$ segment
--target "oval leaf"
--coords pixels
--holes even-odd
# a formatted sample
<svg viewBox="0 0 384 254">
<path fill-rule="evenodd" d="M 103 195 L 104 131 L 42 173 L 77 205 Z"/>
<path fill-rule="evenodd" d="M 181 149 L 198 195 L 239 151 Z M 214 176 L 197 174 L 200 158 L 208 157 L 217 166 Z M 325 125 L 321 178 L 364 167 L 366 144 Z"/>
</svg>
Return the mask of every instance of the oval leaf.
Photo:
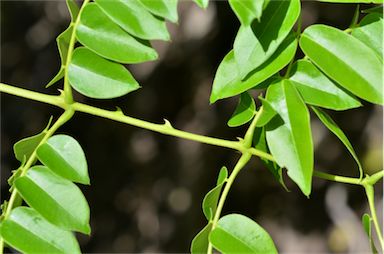
<svg viewBox="0 0 384 254">
<path fill-rule="evenodd" d="M 259 99 L 262 103 L 262 107 L 260 108 L 261 112 L 258 121 L 257 119 L 256 127 L 260 127 L 265 126 L 268 122 L 272 121 L 271 120 L 277 113 L 273 108 L 271 104 L 268 101 L 261 97 L 259 97 Z"/>
<path fill-rule="evenodd" d="M 242 79 L 251 71 L 258 67 L 274 54 L 280 45 L 290 32 L 300 14 L 300 0 L 291 0 L 287 1 L 271 1 L 264 11 L 260 22 L 255 22 L 250 26 L 241 26 L 235 39 L 234 46 L 234 55 L 241 79 Z M 262 2 L 264 1 L 246 1 L 240 0 L 243 2 Z"/>
<path fill-rule="evenodd" d="M 248 122 L 254 117 L 256 110 L 256 108 L 254 100 L 250 95 L 248 92 L 243 92 L 245 93 L 242 93 L 235 111 L 227 123 L 229 127 L 235 127 L 240 126 Z"/>
<path fill-rule="evenodd" d="M 297 184 L 306 196 L 310 195 L 313 170 L 313 146 L 310 125 L 310 119 L 308 109 L 295 88 L 289 80 L 282 80 L 269 86 L 266 97 L 280 117 L 276 117 L 266 125 L 266 134 L 268 146 L 273 156 L 276 160 L 279 166 L 287 168 L 289 177 Z"/>
<path fill-rule="evenodd" d="M 300 45 L 306 55 L 326 74 L 337 82 L 342 86 L 357 96 L 373 103 L 383 104 L 383 91 L 382 87 L 383 81 L 383 76 L 382 63 L 373 50 L 354 37 L 335 28 L 324 25 L 312 25 L 305 30 L 300 39 Z"/>
<path fill-rule="evenodd" d="M 383 58 L 383 33 L 384 27 L 383 14 L 374 13 L 368 15 L 364 17 L 360 23 L 360 26 L 353 29 L 351 34 L 369 47 L 377 53 L 378 57 Z"/>
<path fill-rule="evenodd" d="M 210 234 L 209 239 L 213 246 L 223 254 L 244 253 L 270 253 L 268 254 L 278 253 L 272 239 L 266 231 L 254 221 L 240 214 L 231 214 L 223 217 L 219 220 L 217 225 Z"/>
<path fill-rule="evenodd" d="M 158 57 L 156 51 L 149 46 L 142 44 L 134 38 L 112 21 L 103 12 L 96 4 L 92 3 L 86 5 L 81 14 L 79 26 L 77 28 L 76 35 L 78 40 L 84 45 L 94 51 L 101 56 L 116 61 L 123 63 L 136 63 L 154 60 Z"/>
<path fill-rule="evenodd" d="M 172 22 L 177 22 L 178 20 L 177 6 L 178 0 L 139 0 L 143 5 L 148 10 L 155 15 L 165 18 Z"/>
<path fill-rule="evenodd" d="M 259 20 L 262 14 L 263 9 L 264 5 L 264 0 L 253 1 L 235 0 L 229 0 L 229 3 L 232 9 L 240 21 L 243 26 L 249 26 L 255 18 Z"/>
<path fill-rule="evenodd" d="M 37 156 L 40 161 L 46 166 L 59 175 L 71 181 L 86 184 L 90 183 L 86 158 L 84 153 L 79 143 L 73 138 L 69 136 L 65 135 L 55 135 L 47 140 L 47 142 L 38 147 Z"/>
<path fill-rule="evenodd" d="M 335 134 L 344 145 L 350 153 L 356 162 L 358 166 L 359 172 L 361 178 L 363 175 L 363 171 L 362 166 L 356 154 L 352 145 L 345 134 L 344 133 L 340 128 L 327 113 L 320 109 L 316 107 L 311 107 L 317 116 L 326 127 L 334 134 Z"/>
<path fill-rule="evenodd" d="M 126 31 L 135 36 L 142 39 L 151 40 L 169 40 L 170 36 L 166 27 L 165 22 L 155 17 L 137 0 L 131 0 L 127 1 L 123 0 L 96 0 L 97 5 L 106 13 L 109 18 L 121 27 Z"/>
<path fill-rule="evenodd" d="M 47 167 L 41 166 L 35 166 L 27 171 L 26 175 L 17 179 L 15 182 L 15 187 L 27 204 L 37 211 L 46 219 L 53 224 L 64 229 L 78 231 L 86 234 L 90 234 L 89 217 L 89 207 L 85 198 L 79 188 L 70 181 L 58 176 L 52 172 Z"/>
<path fill-rule="evenodd" d="M 191 254 L 206 254 L 208 250 L 209 242 L 209 233 L 211 232 L 212 224 L 213 223 L 208 223 L 193 239 L 191 245 L 191 250 L 190 248 Z"/>
<path fill-rule="evenodd" d="M 79 246 L 75 237 L 71 232 L 58 228 L 47 221 L 37 212 L 34 209 L 25 207 L 18 207 L 13 209 L 8 218 L 0 224 L 0 232 L 1 236 L 5 241 L 6 243 L 19 251 L 26 254 L 31 253 L 73 253 L 71 254 L 81 253 Z"/>
<path fill-rule="evenodd" d="M 216 73 L 210 98 L 210 102 L 213 103 L 220 99 L 226 98 L 240 94 L 260 84 L 285 67 L 291 60 L 295 54 L 297 46 L 297 42 L 294 36 L 289 36 L 270 59 L 253 71 L 242 81 L 239 77 L 233 51 L 231 51 L 225 56 Z"/>
<path fill-rule="evenodd" d="M 295 86 L 306 103 L 313 105 L 335 110 L 344 110 L 358 107 L 362 105 L 357 99 L 346 92 L 329 79 L 310 62 L 306 60 L 298 60 L 292 68 L 293 75 L 289 79 Z"/>
<path fill-rule="evenodd" d="M 43 130 L 42 132 L 36 135 L 29 137 L 23 139 L 14 144 L 13 148 L 16 159 L 21 162 L 25 159 L 28 160 L 28 158 L 29 158 L 40 143 L 44 137 L 46 133 L 46 130 Z"/>
<path fill-rule="evenodd" d="M 113 98 L 122 96 L 139 88 L 139 86 L 137 82 L 123 65 L 109 61 L 99 56 L 86 48 L 80 47 L 75 50 L 72 59 L 71 63 L 68 68 L 68 76 L 70 84 L 75 90 L 84 95 L 92 98 L 105 99 Z"/>
</svg>

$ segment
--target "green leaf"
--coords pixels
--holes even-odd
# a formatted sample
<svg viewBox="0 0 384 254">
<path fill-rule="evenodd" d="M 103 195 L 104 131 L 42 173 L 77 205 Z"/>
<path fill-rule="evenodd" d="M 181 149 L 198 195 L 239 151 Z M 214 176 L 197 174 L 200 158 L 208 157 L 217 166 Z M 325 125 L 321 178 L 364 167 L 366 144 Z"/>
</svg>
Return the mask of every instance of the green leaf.
<svg viewBox="0 0 384 254">
<path fill-rule="evenodd" d="M 208 250 L 209 242 L 209 233 L 211 232 L 212 224 L 213 223 L 208 223 L 193 239 L 191 245 L 191 250 L 190 248 L 191 254 L 206 254 Z"/>
<path fill-rule="evenodd" d="M 217 204 L 220 196 L 221 190 L 227 178 L 228 174 L 226 167 L 222 167 L 219 174 L 216 187 L 207 193 L 203 200 L 202 206 L 203 212 L 208 221 L 212 220 L 217 208 Z"/>
<path fill-rule="evenodd" d="M 61 61 L 61 66 L 59 71 L 56 75 L 46 86 L 47 87 L 51 86 L 52 85 L 64 77 L 65 71 L 65 66 L 67 59 L 69 45 L 71 37 L 73 31 L 73 27 L 71 24 L 69 27 L 58 36 L 56 40 L 58 49 L 59 49 L 59 53 Z"/>
<path fill-rule="evenodd" d="M 287 168 L 289 177 L 297 184 L 305 195 L 310 196 L 313 170 L 313 146 L 311 133 L 309 112 L 298 92 L 289 80 L 282 80 L 269 86 L 266 97 L 280 117 L 276 117 L 266 125 L 266 134 L 268 146 L 272 154 L 279 166 Z"/>
<path fill-rule="evenodd" d="M 178 0 L 139 0 L 144 6 L 146 8 L 155 15 L 165 18 L 172 22 L 177 22 L 178 20 L 177 6 Z"/>
<path fill-rule="evenodd" d="M 365 231 L 368 237 L 370 245 L 372 252 L 372 253 L 377 254 L 378 252 L 375 246 L 372 236 L 372 221 L 371 217 L 367 214 L 365 213 L 362 217 L 362 223 Z"/>
<path fill-rule="evenodd" d="M 239 77 L 235 60 L 233 50 L 226 55 L 218 68 L 216 73 L 210 98 L 210 102 L 213 103 L 220 99 L 226 98 L 240 94 L 260 84 L 285 67 L 295 55 L 297 46 L 297 41 L 293 35 L 287 38 L 282 44 L 272 57 L 259 67 L 253 71 L 242 81 Z"/>
<path fill-rule="evenodd" d="M 245 93 L 242 93 L 235 111 L 227 123 L 229 127 L 235 127 L 240 126 L 248 122 L 254 117 L 256 110 L 256 108 L 255 103 L 253 97 L 247 92 L 243 92 Z"/>
<path fill-rule="evenodd" d="M 300 14 L 300 0 L 290 0 L 288 1 L 271 1 L 264 11 L 260 22 L 255 22 L 250 26 L 241 26 L 234 42 L 234 55 L 241 80 L 251 71 L 255 69 L 265 62 L 270 57 L 271 57 L 290 32 Z M 252 1 L 256 3 L 261 1 Z M 249 1 L 237 0 L 247 2 Z"/>
<path fill-rule="evenodd" d="M 335 110 L 344 110 L 354 108 L 361 106 L 361 103 L 354 97 L 340 88 L 319 70 L 309 61 L 305 60 L 298 60 L 292 68 L 293 75 L 289 79 L 295 86 L 306 103 L 313 105 Z"/>
<path fill-rule="evenodd" d="M 42 132 L 36 135 L 29 137 L 23 139 L 14 144 L 13 148 L 16 159 L 21 162 L 25 159 L 27 161 L 37 147 L 44 137 L 46 133 L 46 129 L 45 128 Z"/>
<path fill-rule="evenodd" d="M 384 27 L 383 14 L 375 13 L 368 15 L 364 17 L 360 23 L 360 26 L 353 29 L 351 34 L 369 47 L 376 52 L 378 57 L 382 60 L 383 56 L 383 31 Z"/>
<path fill-rule="evenodd" d="M 359 97 L 373 103 L 383 104 L 383 93 L 382 89 L 383 79 L 382 61 L 377 56 L 374 51 L 359 40 L 352 36 L 342 31 L 332 27 L 324 25 L 312 25 L 305 30 L 301 36 L 300 45 L 305 54 L 326 74 L 345 88 Z"/>
<path fill-rule="evenodd" d="M 47 140 L 47 141 L 38 148 L 37 152 L 37 156 L 40 161 L 58 175 L 63 177 L 74 182 L 85 184 L 89 184 L 90 182 L 88 174 L 88 170 L 86 158 L 84 153 L 79 143 L 73 138 L 69 136 L 65 135 L 55 135 Z"/>
<path fill-rule="evenodd" d="M 232 9 L 240 21 L 243 26 L 249 26 L 252 22 L 252 21 L 256 19 L 259 20 L 262 15 L 263 8 L 264 4 L 264 0 L 229 0 L 229 3 Z"/>
<path fill-rule="evenodd" d="M 215 229 L 210 233 L 209 239 L 213 246 L 219 251 L 224 254 L 243 253 L 260 253 L 258 254 L 267 253 L 269 254 L 278 253 L 272 239 L 266 231 L 254 221 L 240 214 L 231 214 L 225 216 L 220 219 Z"/>
<path fill-rule="evenodd" d="M 312 110 L 316 113 L 317 116 L 321 121 L 330 131 L 336 135 L 348 150 L 356 162 L 357 163 L 361 178 L 363 175 L 363 171 L 362 166 L 354 150 L 352 145 L 345 134 L 344 133 L 340 128 L 327 113 L 316 107 L 311 106 Z"/>
<path fill-rule="evenodd" d="M 382 6 L 378 6 L 362 10 L 361 12 L 364 13 L 376 13 L 383 14 L 383 6 L 381 5 Z"/>
<path fill-rule="evenodd" d="M 46 167 L 42 166 L 35 166 L 28 170 L 26 175 L 17 179 L 15 182 L 16 189 L 29 206 L 33 208 L 38 212 L 46 219 L 53 224 L 64 229 L 78 231 L 86 234 L 90 234 L 89 217 L 89 207 L 86 200 L 81 191 L 77 186 L 70 181 L 63 178 L 55 174 Z"/>
<path fill-rule="evenodd" d="M 270 152 L 267 145 L 266 138 L 266 132 L 265 127 L 260 127 L 262 128 L 256 128 L 254 132 L 253 141 L 254 147 L 258 150 L 268 153 Z M 286 191 L 290 191 L 289 190 L 286 186 L 284 181 L 283 176 L 282 168 L 277 165 L 276 163 L 269 160 L 264 159 L 260 159 L 263 163 L 272 174 L 274 177 L 281 185 Z"/>
<path fill-rule="evenodd" d="M 139 0 L 131 0 L 127 1 L 123 0 L 96 0 L 97 4 L 109 18 L 129 33 L 139 38 L 149 40 L 163 40 L 167 41 L 171 39 L 164 21 L 159 19 L 155 17 L 141 4 Z"/>
<path fill-rule="evenodd" d="M 102 99 L 108 99 L 122 96 L 139 88 L 140 86 L 127 69 L 123 65 L 109 61 L 101 57 L 89 50 L 83 47 L 75 49 L 72 59 L 72 61 L 68 68 L 68 76 L 71 86 L 80 93 L 88 97 Z"/>
<path fill-rule="evenodd" d="M 259 97 L 259 99 L 262 103 L 262 107 L 260 108 L 261 112 L 258 121 L 257 119 L 256 127 L 260 127 L 264 126 L 269 122 L 272 120 L 272 119 L 277 113 L 273 108 L 271 104 L 268 101 L 261 97 Z"/>
<path fill-rule="evenodd" d="M 116 61 L 123 63 L 136 63 L 155 60 L 158 56 L 155 50 L 148 46 L 141 43 L 108 18 L 96 4 L 91 3 L 86 5 L 82 12 L 79 25 L 76 32 L 77 39 L 84 45 L 101 56 Z"/>
<path fill-rule="evenodd" d="M 0 234 L 7 244 L 23 253 L 73 253 L 71 254 L 81 253 L 79 246 L 75 237 L 71 232 L 58 228 L 47 221 L 37 212 L 31 208 L 23 207 L 17 207 L 12 210 L 8 219 L 4 221 L 0 224 Z"/>
<path fill-rule="evenodd" d="M 71 20 L 74 21 L 76 20 L 79 13 L 79 8 L 75 0 L 66 0 L 66 3 L 69 10 L 71 16 Z"/>
<path fill-rule="evenodd" d="M 206 9 L 208 7 L 209 1 L 210 0 L 194 0 L 195 3 L 201 8 Z"/>
</svg>

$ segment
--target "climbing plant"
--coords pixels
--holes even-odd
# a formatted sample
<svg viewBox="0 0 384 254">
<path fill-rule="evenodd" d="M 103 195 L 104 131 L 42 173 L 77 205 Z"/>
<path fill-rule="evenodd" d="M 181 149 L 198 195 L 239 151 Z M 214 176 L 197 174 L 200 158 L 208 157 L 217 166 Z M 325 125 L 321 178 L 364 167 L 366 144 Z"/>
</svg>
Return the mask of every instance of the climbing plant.
<svg viewBox="0 0 384 254">
<path fill-rule="evenodd" d="M 372 235 L 373 227 L 377 236 L 378 249 L 383 249 L 383 239 L 374 204 L 374 186 L 383 176 L 383 170 L 367 175 L 347 137 L 327 113 L 327 110 L 341 111 L 361 107 L 361 101 L 383 105 L 383 9 L 381 5 L 360 11 L 359 6 L 349 28 L 344 30 L 321 24 L 314 24 L 301 31 L 301 0 L 228 0 L 229 5 L 239 19 L 240 25 L 231 50 L 224 57 L 217 70 L 212 87 L 210 103 L 234 96 L 239 96 L 239 102 L 228 124 L 229 128 L 248 124 L 248 128 L 243 138 L 234 141 L 204 136 L 175 129 L 168 120 L 160 124 L 152 123 L 125 115 L 121 109 L 111 111 L 78 102 L 73 99 L 72 89 L 85 96 L 96 99 L 113 99 L 137 90 L 140 86 L 124 64 L 133 64 L 156 60 L 158 55 L 151 45 L 150 40 L 171 40 L 165 21 L 178 22 L 177 0 L 84 0 L 80 7 L 75 0 L 66 0 L 71 17 L 69 27 L 56 38 L 62 64 L 57 74 L 46 86 L 54 86 L 62 78 L 64 84 L 59 95 L 48 95 L 1 83 L 0 92 L 54 105 L 65 110 L 57 120 L 50 119 L 42 133 L 19 140 L 14 146 L 14 156 L 21 164 L 8 180 L 11 194 L 9 200 L 3 200 L 0 222 L 0 253 L 6 245 L 24 253 L 79 253 L 81 250 L 73 232 L 90 234 L 91 230 L 89 223 L 90 211 L 88 204 L 77 184 L 90 185 L 86 156 L 79 143 L 69 135 L 57 134 L 58 129 L 79 112 L 101 117 L 172 136 L 236 150 L 242 154 L 230 173 L 224 165 L 219 172 L 216 186 L 203 198 L 202 209 L 208 224 L 192 239 L 191 253 L 211 253 L 216 250 L 222 253 L 277 253 L 272 237 L 256 221 L 239 214 L 221 215 L 225 200 L 238 174 L 253 156 L 258 157 L 264 162 L 278 183 L 286 189 L 282 175 L 284 169 L 306 197 L 310 197 L 313 177 L 318 177 L 326 180 L 361 186 L 367 197 L 371 213 L 361 216 L 373 252 L 377 251 Z M 328 129 L 339 138 L 356 162 L 357 177 L 338 176 L 314 170 L 314 154 L 309 111 L 313 112 Z M 382 4 L 383 0 L 323 0 L 329 2 Z M 256 99 L 248 92 L 253 89 L 266 90 Z M 202 8 L 208 7 L 208 0 L 194 0 Z M 297 56 L 300 49 L 304 55 L 300 60 Z"/>
</svg>

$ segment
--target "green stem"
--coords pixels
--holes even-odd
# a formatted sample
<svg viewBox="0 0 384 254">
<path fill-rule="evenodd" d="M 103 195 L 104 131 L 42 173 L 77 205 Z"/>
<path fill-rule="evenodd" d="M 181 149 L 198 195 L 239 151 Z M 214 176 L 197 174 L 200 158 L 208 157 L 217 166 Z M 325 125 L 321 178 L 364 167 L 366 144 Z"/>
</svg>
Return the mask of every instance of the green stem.
<svg viewBox="0 0 384 254">
<path fill-rule="evenodd" d="M 336 182 L 349 184 L 362 185 L 363 183 L 363 181 L 359 178 L 348 177 L 335 175 L 330 174 L 322 172 L 316 171 L 314 171 L 313 176 L 327 180 Z"/>
<path fill-rule="evenodd" d="M 376 212 L 374 196 L 374 187 L 370 184 L 366 184 L 368 185 L 364 185 L 365 190 L 369 205 L 371 213 L 371 215 L 375 228 L 381 247 L 382 250 L 384 250 L 384 244 L 382 232 L 379 225 L 377 216 Z"/>
<path fill-rule="evenodd" d="M 243 154 L 235 166 L 232 172 L 227 180 L 223 191 L 220 197 L 218 204 L 212 223 L 212 227 L 211 231 L 214 230 L 217 225 L 219 219 L 226 199 L 228 195 L 230 189 L 237 175 L 250 159 L 252 156 L 252 154 L 246 153 L 247 154 Z M 209 243 L 208 250 L 207 254 L 212 254 L 213 247 L 211 243 Z"/>
<path fill-rule="evenodd" d="M 157 124 L 124 115 L 121 111 L 111 111 L 76 102 L 70 105 L 66 104 L 62 96 L 54 96 L 30 91 L 25 89 L 14 87 L 1 83 L 0 84 L 0 92 L 3 92 L 17 96 L 30 99 L 57 106 L 66 109 L 71 109 L 75 111 L 81 112 L 101 117 L 120 122 L 134 126 L 168 135 L 186 139 L 217 146 L 224 147 L 240 151 L 242 154 L 247 152 L 268 160 L 273 160 L 273 157 L 269 154 L 251 147 L 246 147 L 240 142 L 220 139 L 191 133 L 175 129 L 167 122 L 164 124 Z"/>
<path fill-rule="evenodd" d="M 68 76 L 68 67 L 71 61 L 75 44 L 76 42 L 76 31 L 78 24 L 79 26 L 81 14 L 83 10 L 86 5 L 90 0 L 84 0 L 77 17 L 73 25 L 72 33 L 70 39 L 68 47 L 67 58 L 66 58 L 64 74 L 64 99 L 67 105 L 73 103 L 73 99 L 71 85 L 70 87 Z"/>
<path fill-rule="evenodd" d="M 21 172 L 20 177 L 25 175 L 30 167 L 32 166 L 36 158 L 36 152 L 38 147 L 43 144 L 56 132 L 58 128 L 68 121 L 70 120 L 74 113 L 74 111 L 72 110 L 68 110 L 64 112 L 47 132 L 43 138 L 33 152 L 26 163 L 21 170 Z M 18 196 L 17 190 L 14 188 L 13 190 L 5 211 L 3 214 L 3 219 L 6 220 L 9 216 L 13 208 Z M 0 254 L 3 254 L 4 244 L 3 240 L 0 236 Z"/>
</svg>

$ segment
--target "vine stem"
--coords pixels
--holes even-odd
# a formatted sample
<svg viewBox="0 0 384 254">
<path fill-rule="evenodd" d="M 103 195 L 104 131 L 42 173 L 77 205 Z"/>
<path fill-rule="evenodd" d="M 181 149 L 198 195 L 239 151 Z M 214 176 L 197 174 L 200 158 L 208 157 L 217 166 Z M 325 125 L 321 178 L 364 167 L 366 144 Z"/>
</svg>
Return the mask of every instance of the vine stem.
<svg viewBox="0 0 384 254">
<path fill-rule="evenodd" d="M 368 184 L 364 186 L 366 195 L 367 197 L 371 213 L 371 215 L 376 232 L 380 243 L 381 249 L 384 250 L 384 244 L 382 232 L 380 228 L 376 212 L 374 196 L 374 188 L 372 184 Z"/>
<path fill-rule="evenodd" d="M 27 161 L 25 165 L 21 168 L 21 172 L 20 177 L 25 175 L 30 167 L 31 167 L 35 160 L 37 155 L 36 151 L 39 146 L 43 144 L 56 132 L 58 128 L 71 119 L 74 114 L 74 111 L 70 109 L 71 110 L 66 110 L 58 119 L 48 130 L 43 138 L 33 152 Z M 17 190 L 14 188 L 12 191 L 7 207 L 3 215 L 4 220 L 8 218 L 13 208 L 18 196 Z M 4 246 L 4 242 L 2 238 L 0 236 L 0 254 L 3 254 Z"/>
<path fill-rule="evenodd" d="M 67 56 L 65 64 L 64 75 L 64 99 L 67 104 L 69 104 L 73 103 L 73 99 L 71 86 L 70 86 L 68 78 L 68 67 L 71 61 L 75 44 L 76 42 L 76 30 L 78 25 L 79 25 L 81 14 L 83 10 L 86 5 L 90 0 L 84 0 L 74 23 L 73 24 L 72 32 L 69 43 L 68 48 Z"/>
</svg>

